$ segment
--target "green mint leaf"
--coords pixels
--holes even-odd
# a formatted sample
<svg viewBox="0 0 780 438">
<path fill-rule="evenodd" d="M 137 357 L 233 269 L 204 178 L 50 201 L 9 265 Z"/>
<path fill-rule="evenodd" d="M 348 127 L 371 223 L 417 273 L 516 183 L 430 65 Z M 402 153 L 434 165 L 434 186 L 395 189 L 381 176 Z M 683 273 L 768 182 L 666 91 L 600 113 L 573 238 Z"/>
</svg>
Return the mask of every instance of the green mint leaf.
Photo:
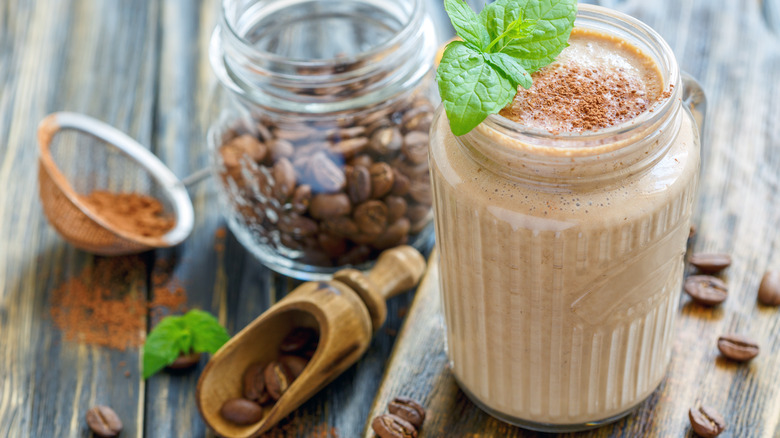
<svg viewBox="0 0 780 438">
<path fill-rule="evenodd" d="M 483 56 L 487 62 L 497 69 L 503 72 L 512 82 L 515 87 L 519 85 L 526 89 L 530 88 L 532 84 L 532 80 L 531 76 L 524 68 L 518 60 L 504 53 L 485 53 Z"/>
<path fill-rule="evenodd" d="M 485 61 L 480 51 L 466 43 L 459 41 L 454 41 L 447 45 L 437 72 L 437 81 L 444 106 L 453 134 L 460 135 L 467 133 L 479 124 L 490 114 L 497 113 L 511 101 L 516 93 L 516 86 L 503 74 Z"/>
<path fill-rule="evenodd" d="M 209 313 L 201 310 L 193 309 L 183 316 L 184 320 L 192 335 L 192 350 L 195 352 L 206 352 L 213 354 L 227 342 L 230 337 L 224 327 L 220 324 L 216 318 Z"/>
<path fill-rule="evenodd" d="M 143 377 L 146 379 L 174 361 L 178 357 L 182 351 L 189 351 L 192 339 L 190 332 L 186 327 L 182 317 L 176 316 L 169 316 L 162 319 L 158 325 L 150 332 L 145 342 L 143 352 Z"/>
<path fill-rule="evenodd" d="M 565 48 L 573 26 L 577 11 L 576 0 L 499 0 L 484 7 L 479 16 L 491 39 L 491 51 L 505 53 L 517 59 L 528 72 L 532 73 L 554 61 L 558 54 Z"/>
<path fill-rule="evenodd" d="M 462 0 L 444 0 L 445 9 L 456 32 L 463 40 L 475 46 L 480 49 L 484 49 L 488 44 L 490 40 L 487 31 L 473 10 Z"/>
</svg>

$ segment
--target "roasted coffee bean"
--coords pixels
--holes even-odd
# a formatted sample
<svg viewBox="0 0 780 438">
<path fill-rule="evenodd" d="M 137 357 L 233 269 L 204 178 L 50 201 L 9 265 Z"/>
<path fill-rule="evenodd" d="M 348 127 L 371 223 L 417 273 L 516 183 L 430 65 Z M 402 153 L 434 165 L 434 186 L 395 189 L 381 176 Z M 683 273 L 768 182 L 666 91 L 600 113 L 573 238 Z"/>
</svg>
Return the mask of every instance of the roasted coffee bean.
<svg viewBox="0 0 780 438">
<path fill-rule="evenodd" d="M 730 254 L 714 253 L 699 253 L 697 254 L 693 254 L 688 261 L 701 272 L 707 274 L 712 274 L 717 273 L 727 268 L 732 262 Z"/>
<path fill-rule="evenodd" d="M 256 402 L 243 398 L 235 398 L 225 401 L 220 409 L 220 413 L 223 418 L 237 425 L 247 425 L 255 423 L 259 421 L 263 418 L 263 408 Z"/>
<path fill-rule="evenodd" d="M 250 159 L 256 162 L 261 162 L 265 157 L 267 153 L 267 147 L 251 134 L 244 134 L 233 139 L 225 146 L 229 148 L 234 148 L 244 154 Z"/>
<path fill-rule="evenodd" d="M 371 253 L 371 249 L 365 245 L 357 245 L 351 249 L 345 254 L 338 258 L 338 265 L 359 265 L 365 262 L 369 259 Z"/>
<path fill-rule="evenodd" d="M 359 204 L 369 199 L 372 193 L 372 185 L 371 180 L 372 176 L 367 168 L 362 166 L 356 166 L 351 168 L 351 171 L 348 176 L 346 189 L 350 199 L 353 204 Z"/>
<path fill-rule="evenodd" d="M 316 330 L 306 327 L 297 327 L 290 332 L 280 343 L 279 350 L 284 353 L 295 353 L 300 351 L 312 344 L 317 344 L 319 336 Z"/>
<path fill-rule="evenodd" d="M 698 408 L 691 408 L 689 411 L 689 418 L 692 429 L 698 435 L 703 438 L 714 438 L 724 431 L 726 427 L 726 422 L 720 413 L 713 408 L 708 406 L 702 406 Z"/>
<path fill-rule="evenodd" d="M 418 164 L 427 163 L 429 138 L 428 134 L 418 131 L 412 131 L 404 136 L 402 151 L 404 155 L 411 163 Z"/>
<path fill-rule="evenodd" d="M 267 365 L 264 371 L 264 374 L 266 389 L 274 400 L 278 400 L 284 392 L 285 393 L 294 379 L 293 375 L 287 367 L 278 361 L 273 361 Z"/>
<path fill-rule="evenodd" d="M 291 202 L 292 211 L 296 213 L 301 214 L 305 213 L 308 209 L 312 199 L 312 195 L 311 186 L 306 184 L 302 184 L 297 186 L 293 194 Z"/>
<path fill-rule="evenodd" d="M 394 177 L 394 181 L 393 186 L 391 190 L 392 195 L 400 196 L 404 196 L 409 193 L 411 183 L 409 178 L 396 169 L 393 169 Z"/>
<path fill-rule="evenodd" d="M 373 163 L 373 161 L 370 156 L 365 154 L 361 154 L 353 158 L 350 163 L 352 167 L 362 166 L 366 168 L 370 167 Z"/>
<path fill-rule="evenodd" d="M 361 232 L 371 235 L 377 235 L 383 232 L 387 224 L 388 211 L 387 207 L 383 202 L 376 200 L 371 200 L 357 206 L 353 216 L 356 224 Z"/>
<path fill-rule="evenodd" d="M 320 266 L 325 267 L 329 267 L 333 266 L 331 258 L 325 253 L 318 248 L 307 246 L 304 250 L 303 254 L 300 259 L 301 262 L 308 264 Z"/>
<path fill-rule="evenodd" d="M 259 138 L 263 141 L 269 141 L 273 139 L 273 135 L 269 129 L 265 126 L 265 124 L 260 122 L 260 123 L 255 124 L 256 129 L 258 133 Z"/>
<path fill-rule="evenodd" d="M 774 271 L 770 270 L 765 273 L 760 284 L 758 292 L 758 301 L 763 304 L 769 306 L 776 306 L 780 305 L 780 271 Z"/>
<path fill-rule="evenodd" d="M 405 244 L 410 230 L 410 223 L 408 219 L 404 217 L 402 217 L 389 225 L 385 231 L 370 242 L 373 247 L 379 250 L 382 250 L 400 245 Z"/>
<path fill-rule="evenodd" d="M 387 163 L 381 162 L 376 162 L 369 168 L 371 183 L 371 198 L 378 199 L 383 197 L 391 191 L 394 181 L 394 175 L 393 170 Z"/>
<path fill-rule="evenodd" d="M 320 232 L 317 237 L 319 244 L 325 254 L 332 259 L 338 258 L 346 252 L 347 248 L 347 242 L 344 238 L 333 235 L 327 232 Z"/>
<path fill-rule="evenodd" d="M 247 399 L 257 401 L 261 399 L 262 395 L 266 392 L 265 387 L 264 373 L 265 365 L 261 363 L 253 363 L 244 371 L 243 378 L 243 396 Z"/>
<path fill-rule="evenodd" d="M 417 438 L 417 431 L 414 426 L 407 421 L 393 414 L 384 414 L 374 418 L 372 422 L 372 430 L 381 438 Z"/>
<path fill-rule="evenodd" d="M 343 193 L 338 193 L 334 194 L 319 194 L 313 197 L 309 210 L 310 215 L 317 219 L 326 219 L 335 218 L 339 216 L 347 215 L 351 212 L 352 206 L 348 196 Z"/>
<path fill-rule="evenodd" d="M 278 360 L 282 365 L 286 367 L 290 374 L 293 381 L 302 373 L 308 362 L 305 358 L 295 355 L 281 355 Z"/>
<path fill-rule="evenodd" d="M 368 137 L 357 137 L 355 138 L 347 139 L 340 141 L 332 146 L 330 150 L 334 153 L 348 159 L 365 150 L 369 143 Z"/>
<path fill-rule="evenodd" d="M 303 216 L 293 213 L 285 215 L 280 218 L 277 224 L 280 231 L 287 233 L 298 239 L 308 236 L 314 235 L 318 230 L 318 224 L 313 220 Z"/>
<path fill-rule="evenodd" d="M 317 138 L 317 132 L 314 130 L 303 125 L 288 125 L 286 126 L 273 129 L 272 132 L 275 138 L 286 140 L 295 143 L 310 139 Z"/>
<path fill-rule="evenodd" d="M 751 360 L 759 354 L 760 349 L 758 344 L 748 337 L 736 334 L 727 334 L 719 337 L 717 345 L 723 356 L 737 362 L 745 362 Z"/>
<path fill-rule="evenodd" d="M 355 126 L 347 128 L 340 128 L 327 131 L 327 139 L 334 142 L 338 142 L 343 140 L 355 138 L 360 136 L 364 136 L 366 132 L 366 126 Z"/>
<path fill-rule="evenodd" d="M 273 189 L 274 195 L 277 199 L 284 200 L 290 195 L 292 194 L 296 186 L 296 181 L 295 170 L 291 162 L 286 158 L 281 158 L 274 164 L 272 172 L 274 183 Z"/>
<path fill-rule="evenodd" d="M 117 415 L 109 406 L 97 405 L 88 410 L 86 414 L 86 421 L 88 426 L 93 433 L 99 437 L 108 438 L 118 436 L 124 426 Z"/>
<path fill-rule="evenodd" d="M 404 216 L 407 210 L 407 202 L 403 197 L 390 195 L 385 198 L 385 203 L 388 208 L 388 223 L 394 223 L 399 219 Z"/>
<path fill-rule="evenodd" d="M 385 156 L 397 152 L 403 146 L 403 137 L 400 131 L 394 127 L 386 127 L 378 129 L 372 134 L 369 146 L 371 151 L 381 156 Z"/>
<path fill-rule="evenodd" d="M 274 139 L 267 142 L 270 158 L 272 162 L 278 161 L 281 158 L 291 158 L 294 153 L 294 147 L 291 142 L 281 139 Z"/>
<path fill-rule="evenodd" d="M 422 426 L 425 418 L 425 410 L 418 402 L 410 398 L 404 397 L 395 397 L 388 405 L 388 411 L 393 414 L 405 420 L 418 429 Z"/>
<path fill-rule="evenodd" d="M 308 164 L 308 177 L 305 182 L 311 185 L 314 193 L 334 193 L 344 188 L 346 181 L 345 175 L 338 165 L 333 162 L 324 152 L 318 152 L 312 156 Z"/>
<path fill-rule="evenodd" d="M 172 363 L 168 365 L 167 364 L 167 368 L 176 370 L 181 369 L 185 369 L 190 368 L 198 364 L 201 357 L 201 353 L 190 353 L 188 354 L 182 354 Z"/>
<path fill-rule="evenodd" d="M 422 205 L 411 205 L 407 210 L 406 216 L 410 221 L 413 224 L 424 221 L 429 217 L 430 207 Z"/>
<path fill-rule="evenodd" d="M 726 284 L 718 278 L 706 275 L 694 275 L 689 277 L 685 280 L 684 289 L 693 300 L 700 304 L 707 306 L 714 306 L 723 302 L 728 297 L 728 289 Z"/>
<path fill-rule="evenodd" d="M 404 130 L 408 132 L 413 131 L 428 132 L 433 120 L 433 113 L 426 109 L 422 109 L 418 112 L 415 112 L 413 116 L 409 119 L 405 114 L 403 125 Z M 413 112 L 410 111 L 408 114 Z"/>
<path fill-rule="evenodd" d="M 322 224 L 323 229 L 336 235 L 347 238 L 357 234 L 360 232 L 355 222 L 351 218 L 344 216 L 324 221 Z"/>
<path fill-rule="evenodd" d="M 389 118 L 383 117 L 371 123 L 366 125 L 366 135 L 371 136 L 378 130 L 383 128 L 392 127 L 393 125 L 392 121 Z"/>
<path fill-rule="evenodd" d="M 364 117 L 360 120 L 359 124 L 365 126 L 369 126 L 378 121 L 389 116 L 392 111 L 392 108 L 384 108 L 384 109 L 372 112 Z"/>
</svg>

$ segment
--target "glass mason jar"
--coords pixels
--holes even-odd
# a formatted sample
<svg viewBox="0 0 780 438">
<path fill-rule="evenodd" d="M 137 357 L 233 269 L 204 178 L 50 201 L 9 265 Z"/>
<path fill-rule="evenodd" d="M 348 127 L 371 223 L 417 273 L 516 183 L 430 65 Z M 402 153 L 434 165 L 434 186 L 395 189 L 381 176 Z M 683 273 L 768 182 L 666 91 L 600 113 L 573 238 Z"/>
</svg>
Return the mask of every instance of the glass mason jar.
<svg viewBox="0 0 780 438">
<path fill-rule="evenodd" d="M 557 134 L 527 127 L 495 114 L 469 133 L 455 138 L 442 109 L 437 110 L 431 130 L 430 160 L 448 354 L 452 370 L 462 389 L 475 403 L 496 418 L 527 428 L 545 431 L 569 431 L 587 429 L 618 419 L 650 395 L 663 379 L 670 358 L 692 207 L 696 196 L 699 164 L 699 139 L 695 120 L 682 103 L 681 75 L 671 49 L 656 32 L 634 18 L 600 7 L 580 5 L 575 26 L 615 36 L 641 49 L 658 64 L 668 95 L 632 120 L 596 131 Z"/>
<path fill-rule="evenodd" d="M 419 0 L 380 2 L 369 0 L 223 0 L 223 19 L 214 31 L 210 47 L 210 62 L 231 102 L 212 125 L 208 135 L 213 164 L 229 226 L 242 244 L 273 270 L 302 279 L 322 279 L 347 264 L 363 269 L 384 249 L 405 243 L 424 249 L 433 241 L 430 180 L 427 164 L 429 132 L 435 102 L 432 69 L 436 43 L 433 28 Z"/>
</svg>

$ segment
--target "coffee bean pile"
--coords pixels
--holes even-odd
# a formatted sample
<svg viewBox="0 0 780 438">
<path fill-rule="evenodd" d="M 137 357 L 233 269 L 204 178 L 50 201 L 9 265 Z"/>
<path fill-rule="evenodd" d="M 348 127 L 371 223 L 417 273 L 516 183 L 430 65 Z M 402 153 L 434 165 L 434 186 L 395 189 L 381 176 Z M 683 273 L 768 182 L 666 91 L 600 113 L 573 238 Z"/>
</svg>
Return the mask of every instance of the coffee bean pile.
<svg viewBox="0 0 780 438">
<path fill-rule="evenodd" d="M 415 438 L 425 419 L 425 410 L 418 402 L 410 398 L 404 397 L 395 397 L 388 405 L 389 414 L 380 415 L 374 418 L 371 425 L 372 429 L 380 438 Z"/>
<path fill-rule="evenodd" d="M 430 128 L 434 107 L 426 97 L 416 95 L 357 117 L 346 117 L 330 122 L 292 123 L 259 118 L 254 122 L 257 134 L 249 133 L 249 129 L 235 127 L 225 134 L 220 148 L 222 181 L 241 220 L 259 242 L 278 248 L 305 263 L 320 266 L 356 265 L 376 257 L 382 250 L 405 243 L 430 222 L 432 198 L 427 161 Z"/>
<path fill-rule="evenodd" d="M 319 335 L 314 329 L 301 327 L 295 329 L 283 339 L 279 348 L 280 356 L 268 363 L 253 363 L 246 368 L 243 375 L 243 382 L 242 397 L 233 398 L 224 402 L 220 410 L 222 417 L 231 422 L 240 425 L 246 425 L 255 423 L 261 420 L 264 414 L 264 406 L 272 405 L 284 394 L 296 378 L 301 374 L 316 350 L 319 339 Z"/>
</svg>

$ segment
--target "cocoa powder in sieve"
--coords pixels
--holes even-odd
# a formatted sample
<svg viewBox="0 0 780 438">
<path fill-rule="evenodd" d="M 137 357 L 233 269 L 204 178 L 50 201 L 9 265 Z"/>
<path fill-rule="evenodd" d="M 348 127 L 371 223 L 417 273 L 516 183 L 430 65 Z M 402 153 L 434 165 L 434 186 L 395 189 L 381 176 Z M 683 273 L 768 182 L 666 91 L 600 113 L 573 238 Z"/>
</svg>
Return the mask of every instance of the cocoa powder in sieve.
<svg viewBox="0 0 780 438">
<path fill-rule="evenodd" d="M 90 210 L 118 229 L 132 234 L 147 237 L 160 237 L 173 228 L 176 220 L 165 215 L 163 206 L 158 199 L 135 192 L 118 193 L 100 190 L 96 190 L 80 198 Z"/>
</svg>

